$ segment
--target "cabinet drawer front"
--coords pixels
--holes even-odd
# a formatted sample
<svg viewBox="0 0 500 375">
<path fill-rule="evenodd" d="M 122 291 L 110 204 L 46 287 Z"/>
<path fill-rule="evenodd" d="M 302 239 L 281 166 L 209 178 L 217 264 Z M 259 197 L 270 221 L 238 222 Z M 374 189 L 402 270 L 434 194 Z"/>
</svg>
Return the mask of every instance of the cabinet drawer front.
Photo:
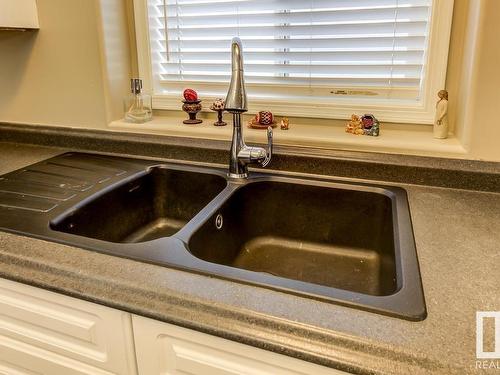
<svg viewBox="0 0 500 375">
<path fill-rule="evenodd" d="M 135 374 L 135 360 L 130 315 L 124 312 L 11 281 L 0 279 L 0 375 L 2 367 L 15 366 L 17 362 L 11 358 L 23 358 L 23 350 L 26 349 L 26 353 L 33 353 L 33 361 L 51 362 L 50 357 L 59 364 L 65 361 L 81 363 L 74 368 L 92 366 L 96 374 L 102 369 L 102 373 Z M 78 370 L 68 370 L 62 374 L 85 373 Z M 22 361 L 20 369 L 27 362 Z"/>
<path fill-rule="evenodd" d="M 133 319 L 134 333 L 139 373 L 151 375 L 155 374 L 182 375 L 190 374 L 195 375 L 300 375 L 340 375 L 348 373 L 328 368 L 224 339 L 134 315 Z"/>
</svg>

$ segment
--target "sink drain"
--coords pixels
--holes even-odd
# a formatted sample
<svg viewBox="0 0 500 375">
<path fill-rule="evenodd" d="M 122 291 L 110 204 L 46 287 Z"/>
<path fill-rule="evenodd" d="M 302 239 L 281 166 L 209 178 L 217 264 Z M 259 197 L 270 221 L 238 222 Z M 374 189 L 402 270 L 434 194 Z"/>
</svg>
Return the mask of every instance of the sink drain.
<svg viewBox="0 0 500 375">
<path fill-rule="evenodd" d="M 218 230 L 221 230 L 223 226 L 223 216 L 220 214 L 218 214 L 215 219 L 215 225 Z"/>
</svg>

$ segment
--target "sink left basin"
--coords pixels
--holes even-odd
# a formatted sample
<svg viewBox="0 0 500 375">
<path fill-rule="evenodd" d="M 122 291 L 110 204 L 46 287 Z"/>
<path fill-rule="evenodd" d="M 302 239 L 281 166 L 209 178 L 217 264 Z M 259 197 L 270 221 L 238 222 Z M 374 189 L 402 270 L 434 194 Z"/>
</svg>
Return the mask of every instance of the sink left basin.
<svg viewBox="0 0 500 375">
<path fill-rule="evenodd" d="M 198 172 L 172 169 L 164 166 L 152 167 L 136 178 L 125 182 L 111 189 L 98 192 L 79 204 L 68 212 L 60 216 L 50 224 L 53 229 L 59 231 L 111 242 L 130 243 L 142 242 L 171 236 L 177 232 L 217 195 L 226 187 L 226 180 L 221 176 Z"/>
<path fill-rule="evenodd" d="M 140 259 L 145 247 L 140 245 L 158 239 L 168 239 L 191 220 L 227 186 L 224 172 L 209 168 L 202 168 L 188 164 L 159 163 L 155 161 L 115 157 L 97 154 L 67 153 L 23 168 L 0 177 L 0 229 L 98 250 L 109 252 Z M 135 252 L 127 253 L 133 244 L 137 244 Z"/>
</svg>

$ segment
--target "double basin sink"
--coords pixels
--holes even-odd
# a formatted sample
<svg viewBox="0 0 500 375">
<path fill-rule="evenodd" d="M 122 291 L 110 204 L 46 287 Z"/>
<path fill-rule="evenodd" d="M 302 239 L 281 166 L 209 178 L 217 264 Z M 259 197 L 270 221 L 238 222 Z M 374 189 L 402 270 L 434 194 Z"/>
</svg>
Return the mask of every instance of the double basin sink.
<svg viewBox="0 0 500 375">
<path fill-rule="evenodd" d="M 411 320 L 423 320 L 426 313 L 406 193 L 402 188 L 322 179 L 297 178 L 255 172 L 245 181 L 235 181 L 227 178 L 224 170 L 185 164 L 158 164 L 153 161 L 121 158 L 91 154 L 68 153 L 0 177 L 0 228 L 106 253 L 250 284 Z"/>
</svg>

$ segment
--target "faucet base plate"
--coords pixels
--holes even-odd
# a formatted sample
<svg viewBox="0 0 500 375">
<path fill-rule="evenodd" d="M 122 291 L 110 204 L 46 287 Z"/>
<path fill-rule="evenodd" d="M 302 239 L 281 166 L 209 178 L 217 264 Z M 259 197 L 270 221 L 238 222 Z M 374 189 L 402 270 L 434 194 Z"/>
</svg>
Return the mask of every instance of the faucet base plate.
<svg viewBox="0 0 500 375">
<path fill-rule="evenodd" d="M 227 173 L 227 176 L 230 178 L 240 179 L 244 179 L 248 178 L 248 174 L 246 173 L 239 174 L 235 173 Z"/>
</svg>

